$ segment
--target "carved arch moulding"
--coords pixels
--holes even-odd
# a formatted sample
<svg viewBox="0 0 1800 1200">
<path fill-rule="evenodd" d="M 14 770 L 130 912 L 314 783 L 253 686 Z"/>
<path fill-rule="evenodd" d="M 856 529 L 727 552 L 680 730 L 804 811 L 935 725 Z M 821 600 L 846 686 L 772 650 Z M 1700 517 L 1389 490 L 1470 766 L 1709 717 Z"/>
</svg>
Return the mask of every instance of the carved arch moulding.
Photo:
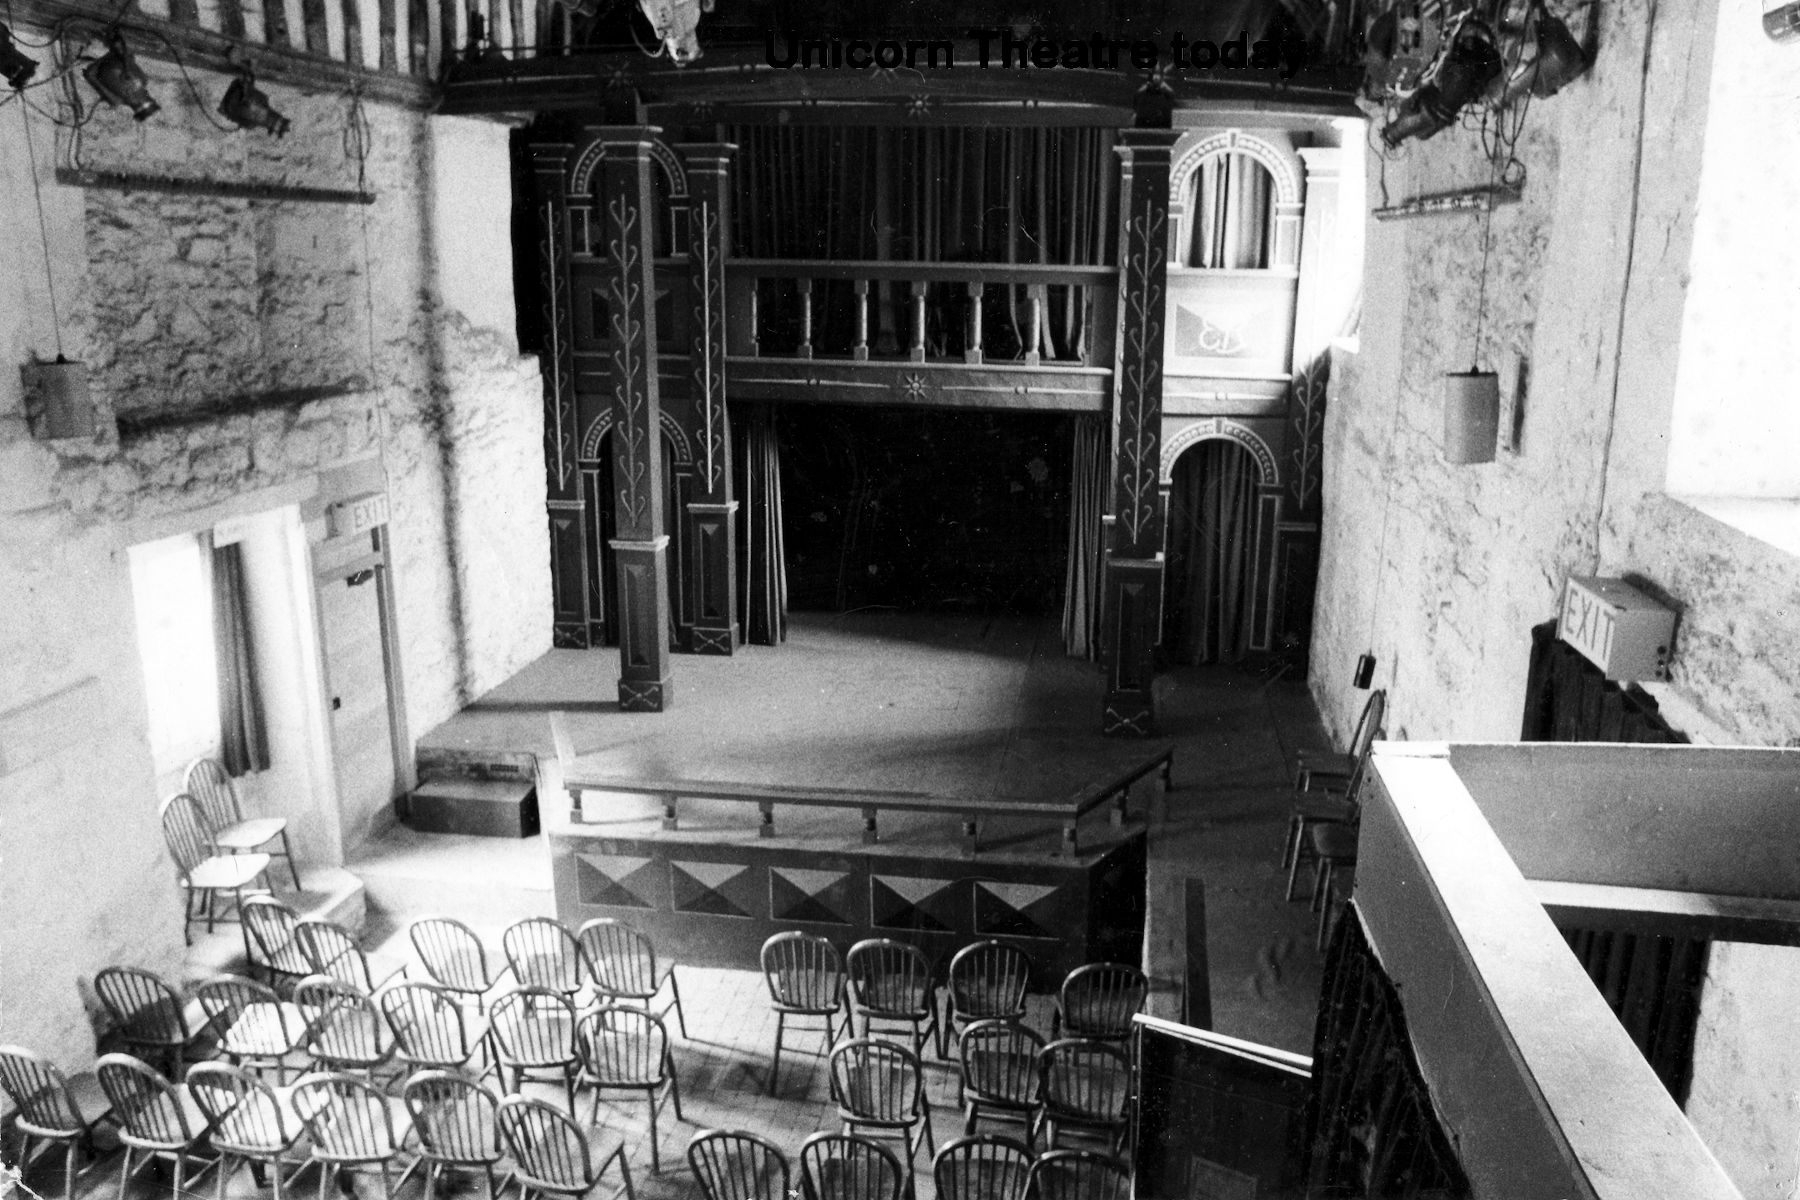
<svg viewBox="0 0 1800 1200">
<path fill-rule="evenodd" d="M 1188 149 L 1174 164 L 1170 175 L 1171 202 L 1180 204 L 1192 175 L 1205 160 L 1223 153 L 1236 152 L 1247 154 L 1268 169 L 1274 181 L 1276 205 L 1297 208 L 1302 204 L 1303 167 L 1299 156 L 1293 149 L 1238 130 L 1225 130 L 1205 138 Z"/>
<path fill-rule="evenodd" d="M 1165 436 L 1163 441 L 1158 482 L 1164 486 L 1172 485 L 1173 470 L 1180 455 L 1197 442 L 1215 438 L 1234 440 L 1247 449 L 1258 464 L 1260 475 L 1259 487 L 1273 489 L 1281 486 L 1281 475 L 1276 457 L 1265 439 L 1253 429 L 1231 418 L 1209 417 L 1194 421 Z"/>
<path fill-rule="evenodd" d="M 689 466 L 693 463 L 692 445 L 687 433 L 677 418 L 666 410 L 660 413 L 660 427 L 672 445 L 674 461 L 678 466 Z M 601 441 L 612 428 L 614 416 L 609 407 L 591 422 L 582 439 L 580 457 L 587 461 L 598 461 Z"/>
<path fill-rule="evenodd" d="M 659 138 L 650 141 L 650 154 L 661 170 L 668 188 L 670 201 L 685 200 L 688 195 L 688 184 L 686 171 L 679 157 L 667 143 Z M 604 155 L 604 141 L 597 137 L 583 151 L 570 170 L 569 194 L 573 197 L 591 196 L 593 177 Z"/>
</svg>

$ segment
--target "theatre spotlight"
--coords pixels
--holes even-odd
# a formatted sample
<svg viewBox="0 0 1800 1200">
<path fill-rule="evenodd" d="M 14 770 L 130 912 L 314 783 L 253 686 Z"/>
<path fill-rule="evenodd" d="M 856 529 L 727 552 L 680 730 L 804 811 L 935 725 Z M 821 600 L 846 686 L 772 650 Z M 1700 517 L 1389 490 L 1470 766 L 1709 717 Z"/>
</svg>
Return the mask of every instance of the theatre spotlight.
<svg viewBox="0 0 1800 1200">
<path fill-rule="evenodd" d="M 1430 80 L 1402 102 L 1397 117 L 1382 130 L 1382 140 L 1390 150 L 1411 137 L 1427 139 L 1451 124 L 1460 110 L 1478 98 L 1493 82 L 1502 69 L 1502 60 L 1492 38 L 1483 27 L 1467 22 L 1459 32 L 1444 61 Z"/>
<path fill-rule="evenodd" d="M 0 77 L 15 90 L 23 89 L 36 70 L 37 61 L 26 56 L 14 46 L 10 28 L 0 23 Z"/>
<path fill-rule="evenodd" d="M 122 34 L 115 30 L 109 36 L 110 49 L 102 58 L 91 63 L 84 69 L 84 77 L 109 105 L 128 107 L 136 120 L 143 121 L 159 111 L 160 105 L 149 93 L 146 76 L 137 63 Z"/>
<path fill-rule="evenodd" d="M 267 96 L 256 87 L 252 75 L 246 70 L 230 83 L 217 111 L 240 128 L 259 128 L 277 137 L 284 135 L 291 128 L 291 121 L 277 112 L 270 106 Z"/>
<path fill-rule="evenodd" d="M 1528 93 L 1542 98 L 1553 95 L 1588 69 L 1589 64 L 1585 53 L 1564 21 L 1549 12 L 1542 1 L 1538 0 L 1531 9 L 1530 22 L 1535 38 L 1535 54 L 1509 80 L 1501 101 L 1502 106 L 1510 105 Z"/>
</svg>

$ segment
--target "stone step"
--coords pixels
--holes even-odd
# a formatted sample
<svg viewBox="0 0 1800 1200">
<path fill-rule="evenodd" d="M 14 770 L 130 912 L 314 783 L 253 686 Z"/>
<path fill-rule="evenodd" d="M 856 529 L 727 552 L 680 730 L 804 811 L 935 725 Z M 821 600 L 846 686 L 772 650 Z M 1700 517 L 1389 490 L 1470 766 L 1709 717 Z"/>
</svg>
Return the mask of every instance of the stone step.
<svg viewBox="0 0 1800 1200">
<path fill-rule="evenodd" d="M 426 780 L 404 798 L 400 810 L 402 823 L 421 832 L 461 834 L 488 837 L 524 838 L 537 834 L 540 828 L 534 783 L 529 780 L 461 777 L 439 777 Z"/>
<path fill-rule="evenodd" d="M 451 915 L 471 926 L 497 955 L 500 934 L 507 926 L 527 917 L 556 915 L 548 855 L 541 835 L 529 839 L 505 840 L 474 836 L 422 832 L 399 825 L 388 830 L 369 843 L 350 865 L 365 882 L 370 912 L 371 937 L 377 941 L 403 933 L 412 920 L 429 915 Z"/>
</svg>

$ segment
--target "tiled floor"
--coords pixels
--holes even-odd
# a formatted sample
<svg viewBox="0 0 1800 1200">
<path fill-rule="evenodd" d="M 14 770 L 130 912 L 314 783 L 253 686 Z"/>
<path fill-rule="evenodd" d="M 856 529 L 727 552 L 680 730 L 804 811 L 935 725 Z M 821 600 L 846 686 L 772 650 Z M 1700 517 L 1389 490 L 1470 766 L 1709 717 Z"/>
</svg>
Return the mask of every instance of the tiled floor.
<svg viewBox="0 0 1800 1200">
<path fill-rule="evenodd" d="M 1222 1033 L 1308 1053 L 1320 971 L 1312 916 L 1304 904 L 1283 902 L 1279 852 L 1287 805 L 1287 767 L 1296 744 L 1319 744 L 1322 736 L 1303 684 L 1220 668 L 1183 668 L 1163 677 L 1161 703 L 1164 729 L 1176 744 L 1175 785 L 1151 831 L 1146 962 L 1155 981 L 1151 1010 L 1179 1018 L 1190 946 L 1205 950 L 1213 1027 Z M 698 1196 L 682 1156 L 687 1140 L 701 1128 L 732 1127 L 762 1133 L 795 1156 L 808 1133 L 837 1126 L 828 1096 L 821 1034 L 802 1033 L 789 1040 L 776 1096 L 766 1091 L 775 1024 L 761 976 L 750 972 L 682 967 L 690 1037 L 676 1039 L 674 1051 L 682 1086 L 683 1122 L 666 1108 L 659 1141 L 664 1170 L 652 1175 L 643 1101 L 619 1096 L 600 1104 L 601 1124 L 624 1137 L 641 1200 Z M 481 932 L 498 962 L 498 931 L 513 918 L 552 910 L 541 843 L 435 836 L 401 830 L 371 847 L 351 867 L 369 882 L 370 912 L 363 939 L 380 973 L 403 964 L 420 973 L 404 931 L 407 920 L 433 911 L 465 916 Z M 937 1146 L 961 1133 L 954 1068 L 928 1054 L 924 1068 Z M 238 953 L 236 928 L 226 927 L 196 947 L 196 960 L 227 969 Z M 80 1200 L 111 1195 L 119 1160 L 113 1151 L 82 1178 Z M 27 1184 L 51 1197 L 60 1195 L 61 1171 L 51 1162 L 32 1172 Z M 240 1171 L 226 1189 L 227 1200 L 267 1195 Z M 126 1200 L 168 1196 L 167 1186 L 147 1178 L 126 1191 Z M 1049 999 L 1033 997 L 1031 1021 L 1042 1033 L 1049 1031 Z M 929 1154 L 917 1158 L 921 1198 L 932 1200 Z M 374 1177 L 360 1177 L 354 1188 L 366 1200 L 381 1193 Z M 445 1191 L 480 1194 L 478 1178 L 464 1178 Z M 295 1181 L 301 1196 L 315 1193 L 315 1169 Z M 528 1083 L 527 1092 L 560 1097 L 558 1087 Z M 208 1175 L 191 1194 L 213 1195 L 215 1181 Z M 419 1197 L 417 1180 L 407 1184 L 405 1200 Z M 1204 930 L 1189 927 L 1203 912 Z"/>
</svg>

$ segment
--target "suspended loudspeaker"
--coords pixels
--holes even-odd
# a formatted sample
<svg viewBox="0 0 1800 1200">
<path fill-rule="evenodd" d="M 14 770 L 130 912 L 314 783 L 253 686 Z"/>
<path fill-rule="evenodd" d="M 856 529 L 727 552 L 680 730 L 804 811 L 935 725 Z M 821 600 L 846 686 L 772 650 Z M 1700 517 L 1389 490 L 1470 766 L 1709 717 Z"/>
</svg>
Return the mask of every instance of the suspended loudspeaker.
<svg viewBox="0 0 1800 1200">
<path fill-rule="evenodd" d="M 70 361 L 59 355 L 55 362 L 26 364 L 20 367 L 27 414 L 34 434 L 38 439 L 91 438 L 97 433 L 96 414 L 89 389 L 86 365 Z"/>
<path fill-rule="evenodd" d="M 1498 376 L 1491 372 L 1448 373 L 1445 378 L 1443 455 L 1446 461 L 1456 465 L 1491 462 L 1495 459 L 1498 428 L 1499 400 Z"/>
</svg>

